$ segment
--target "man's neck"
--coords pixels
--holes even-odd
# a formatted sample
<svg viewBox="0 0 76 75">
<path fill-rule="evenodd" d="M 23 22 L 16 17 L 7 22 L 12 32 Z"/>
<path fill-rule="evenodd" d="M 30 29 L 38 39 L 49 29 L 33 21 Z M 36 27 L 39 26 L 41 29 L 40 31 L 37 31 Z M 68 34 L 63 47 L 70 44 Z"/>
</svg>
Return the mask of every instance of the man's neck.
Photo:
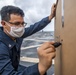
<svg viewBox="0 0 76 75">
<path fill-rule="evenodd" d="M 9 34 L 6 30 L 2 30 L 13 40 L 15 40 L 17 39 L 13 37 L 9 35 Z"/>
</svg>

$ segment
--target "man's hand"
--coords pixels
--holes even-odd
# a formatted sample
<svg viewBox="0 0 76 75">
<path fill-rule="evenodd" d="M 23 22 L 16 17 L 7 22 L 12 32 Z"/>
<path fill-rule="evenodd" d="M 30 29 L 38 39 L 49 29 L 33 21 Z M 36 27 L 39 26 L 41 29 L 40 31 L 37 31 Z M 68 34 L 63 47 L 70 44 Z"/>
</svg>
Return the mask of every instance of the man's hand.
<svg viewBox="0 0 76 75">
<path fill-rule="evenodd" d="M 56 4 L 53 4 L 52 8 L 51 9 L 51 13 L 49 17 L 50 22 L 51 20 L 51 19 L 55 17 L 56 11 Z"/>
<path fill-rule="evenodd" d="M 44 75 L 45 72 L 49 69 L 52 64 L 52 60 L 55 56 L 56 55 L 55 52 L 56 51 L 53 45 L 51 45 L 55 43 L 53 42 L 47 42 L 43 44 L 42 43 L 41 47 L 39 47 L 37 51 L 38 51 L 39 61 L 38 67 L 40 74 L 40 75 Z"/>
</svg>

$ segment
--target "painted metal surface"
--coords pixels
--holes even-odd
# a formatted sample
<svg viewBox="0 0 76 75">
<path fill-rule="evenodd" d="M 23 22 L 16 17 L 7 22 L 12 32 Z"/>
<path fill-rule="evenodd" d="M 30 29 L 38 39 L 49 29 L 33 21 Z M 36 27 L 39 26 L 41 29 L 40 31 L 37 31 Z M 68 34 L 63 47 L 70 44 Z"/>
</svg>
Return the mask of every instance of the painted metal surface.
<svg viewBox="0 0 76 75">
<path fill-rule="evenodd" d="M 59 0 L 58 3 L 56 13 L 55 28 L 55 41 L 58 41 L 62 43 L 62 46 L 58 48 L 57 48 L 56 52 L 55 67 L 55 75 L 76 75 L 76 43 L 75 45 L 76 39 L 76 0 L 64 0 L 64 5 L 62 8 L 62 0 Z M 62 20 L 62 16 L 64 16 L 64 19 L 62 23 Z M 62 28 L 63 23 L 64 21 L 64 25 Z"/>
</svg>

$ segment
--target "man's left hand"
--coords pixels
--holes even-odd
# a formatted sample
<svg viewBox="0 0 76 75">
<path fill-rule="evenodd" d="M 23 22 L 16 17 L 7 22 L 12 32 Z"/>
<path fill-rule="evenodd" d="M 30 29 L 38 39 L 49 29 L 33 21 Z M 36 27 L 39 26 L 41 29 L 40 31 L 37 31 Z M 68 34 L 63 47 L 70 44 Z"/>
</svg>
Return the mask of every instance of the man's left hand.
<svg viewBox="0 0 76 75">
<path fill-rule="evenodd" d="M 56 4 L 53 4 L 51 9 L 51 13 L 49 17 L 50 22 L 52 18 L 53 19 L 55 17 L 56 11 Z"/>
</svg>

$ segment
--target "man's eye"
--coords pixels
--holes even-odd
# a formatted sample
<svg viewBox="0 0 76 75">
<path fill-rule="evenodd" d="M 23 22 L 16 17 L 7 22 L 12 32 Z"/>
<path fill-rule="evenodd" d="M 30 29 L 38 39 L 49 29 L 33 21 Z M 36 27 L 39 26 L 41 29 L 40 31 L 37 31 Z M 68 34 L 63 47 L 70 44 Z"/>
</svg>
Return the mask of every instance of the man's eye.
<svg viewBox="0 0 76 75">
<path fill-rule="evenodd" d="M 17 23 L 13 23 L 16 25 L 20 25 L 20 22 L 15 22 Z"/>
</svg>

